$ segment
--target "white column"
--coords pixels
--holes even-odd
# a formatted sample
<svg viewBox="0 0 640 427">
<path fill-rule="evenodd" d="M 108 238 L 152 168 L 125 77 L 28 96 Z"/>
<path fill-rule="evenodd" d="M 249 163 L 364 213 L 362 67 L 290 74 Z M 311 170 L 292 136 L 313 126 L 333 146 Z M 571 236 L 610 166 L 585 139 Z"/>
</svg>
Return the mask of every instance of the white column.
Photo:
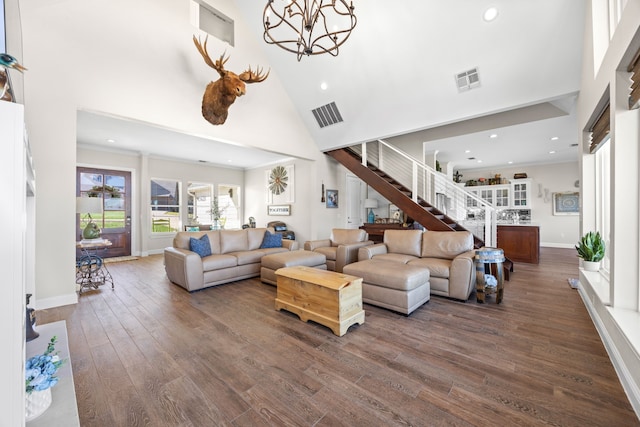
<svg viewBox="0 0 640 427">
<path fill-rule="evenodd" d="M 150 199 L 150 187 L 149 164 L 149 160 L 148 153 L 140 153 L 140 180 L 139 187 L 140 189 L 138 202 L 139 210 L 139 215 L 138 222 L 140 230 L 140 251 L 142 256 L 146 256 L 149 255 L 149 247 L 148 242 L 151 232 L 151 222 L 149 205 Z"/>
</svg>

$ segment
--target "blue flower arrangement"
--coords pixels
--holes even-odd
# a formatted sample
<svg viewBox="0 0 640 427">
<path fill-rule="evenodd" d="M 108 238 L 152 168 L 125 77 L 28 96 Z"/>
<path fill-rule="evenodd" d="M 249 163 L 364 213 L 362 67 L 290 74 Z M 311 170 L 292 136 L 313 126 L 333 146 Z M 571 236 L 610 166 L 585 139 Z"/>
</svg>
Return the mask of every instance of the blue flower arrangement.
<svg viewBox="0 0 640 427">
<path fill-rule="evenodd" d="M 57 340 L 57 336 L 53 336 L 50 341 L 45 352 L 41 355 L 37 355 L 30 358 L 26 361 L 25 367 L 26 393 L 45 390 L 57 384 L 58 379 L 55 375 L 59 368 L 65 361 L 60 359 L 57 353 L 52 355 L 55 349 L 55 344 Z"/>
</svg>

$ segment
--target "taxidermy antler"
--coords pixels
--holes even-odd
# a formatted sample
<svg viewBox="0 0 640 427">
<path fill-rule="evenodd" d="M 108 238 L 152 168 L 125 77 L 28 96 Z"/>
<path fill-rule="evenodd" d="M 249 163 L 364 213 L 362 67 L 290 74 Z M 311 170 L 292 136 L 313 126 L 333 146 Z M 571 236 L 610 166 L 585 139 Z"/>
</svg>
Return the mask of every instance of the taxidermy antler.
<svg viewBox="0 0 640 427">
<path fill-rule="evenodd" d="M 233 104 L 236 98 L 245 94 L 245 83 L 256 83 L 264 81 L 268 77 L 269 73 L 263 74 L 262 68 L 258 68 L 255 72 L 250 67 L 245 71 L 238 75 L 223 68 L 228 59 L 224 57 L 224 53 L 214 62 L 210 57 L 207 51 L 207 36 L 203 45 L 194 35 L 193 40 L 198 50 L 207 65 L 214 69 L 219 73 L 220 77 L 217 81 L 208 83 L 202 101 L 202 115 L 206 120 L 215 125 L 224 124 L 228 115 L 228 110 L 231 104 Z"/>
</svg>

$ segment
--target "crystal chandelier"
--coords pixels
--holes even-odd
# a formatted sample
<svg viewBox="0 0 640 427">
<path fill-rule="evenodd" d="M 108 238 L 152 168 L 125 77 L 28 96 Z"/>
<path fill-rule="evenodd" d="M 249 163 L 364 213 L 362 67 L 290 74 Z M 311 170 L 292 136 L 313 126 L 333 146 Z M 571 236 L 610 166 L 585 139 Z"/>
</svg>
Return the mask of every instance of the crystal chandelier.
<svg viewBox="0 0 640 427">
<path fill-rule="evenodd" d="M 334 56 L 338 56 L 338 49 L 349 37 L 357 22 L 352 1 L 350 5 L 344 0 L 268 0 L 263 13 L 264 33 L 264 40 L 269 44 L 274 44 L 288 51 L 296 53 L 298 62 L 305 55 L 314 55 L 328 53 Z"/>
</svg>

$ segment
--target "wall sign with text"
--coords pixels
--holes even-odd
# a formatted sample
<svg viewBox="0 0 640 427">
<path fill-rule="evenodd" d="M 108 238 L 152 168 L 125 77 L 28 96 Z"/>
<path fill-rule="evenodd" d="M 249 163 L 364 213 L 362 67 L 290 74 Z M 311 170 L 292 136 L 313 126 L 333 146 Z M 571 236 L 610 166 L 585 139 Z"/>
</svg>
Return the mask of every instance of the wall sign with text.
<svg viewBox="0 0 640 427">
<path fill-rule="evenodd" d="M 273 216 L 287 216 L 291 215 L 291 205 L 269 205 L 268 208 L 268 215 Z"/>
</svg>

